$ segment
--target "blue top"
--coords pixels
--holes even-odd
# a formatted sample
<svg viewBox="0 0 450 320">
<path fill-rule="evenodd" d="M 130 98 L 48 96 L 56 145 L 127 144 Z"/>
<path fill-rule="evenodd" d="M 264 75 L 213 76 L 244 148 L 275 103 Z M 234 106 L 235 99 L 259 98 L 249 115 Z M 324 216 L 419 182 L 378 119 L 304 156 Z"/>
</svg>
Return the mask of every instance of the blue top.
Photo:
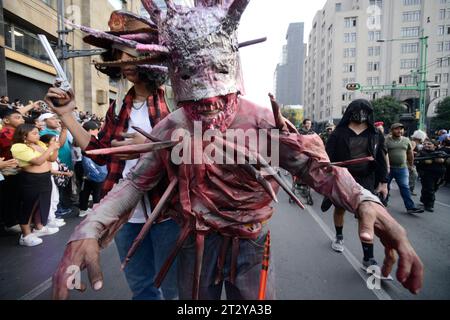
<svg viewBox="0 0 450 320">
<path fill-rule="evenodd" d="M 70 170 L 74 169 L 72 161 L 71 146 L 70 142 L 69 141 L 69 134 L 66 139 L 65 143 L 59 150 L 58 159 L 59 157 L 60 162 L 65 164 Z M 59 131 L 46 128 L 40 132 L 40 136 L 46 135 L 47 134 L 51 134 L 57 136 L 59 139 L 60 133 Z"/>
</svg>

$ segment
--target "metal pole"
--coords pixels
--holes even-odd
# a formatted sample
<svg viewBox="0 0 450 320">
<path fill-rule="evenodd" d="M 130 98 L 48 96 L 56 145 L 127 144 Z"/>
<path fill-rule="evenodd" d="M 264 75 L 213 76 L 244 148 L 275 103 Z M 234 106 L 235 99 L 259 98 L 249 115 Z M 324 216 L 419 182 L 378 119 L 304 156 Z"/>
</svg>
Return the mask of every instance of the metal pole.
<svg viewBox="0 0 450 320">
<path fill-rule="evenodd" d="M 4 43 L 0 43 L 0 95 L 7 95 L 7 78 L 6 63 L 5 52 Z M 3 0 L 0 0 L 0 37 L 4 40 L 4 27 L 3 8 Z"/>
<path fill-rule="evenodd" d="M 64 12 L 65 14 L 65 1 L 63 0 L 58 0 L 57 4 L 58 24 L 57 28 L 58 34 L 58 51 L 60 52 L 61 56 L 60 55 L 61 64 L 63 68 L 65 73 L 67 74 L 67 63 L 64 57 L 67 50 L 66 43 L 66 34 L 62 31 L 65 31 L 65 22 L 64 24 L 65 17 Z"/>
<path fill-rule="evenodd" d="M 426 101 L 427 79 L 427 68 L 426 63 L 427 65 L 428 43 L 428 37 L 424 37 L 424 30 L 422 29 L 420 41 L 421 48 L 420 69 L 420 81 L 418 86 L 420 95 L 420 110 L 419 129 L 425 131 L 426 129 Z"/>
</svg>

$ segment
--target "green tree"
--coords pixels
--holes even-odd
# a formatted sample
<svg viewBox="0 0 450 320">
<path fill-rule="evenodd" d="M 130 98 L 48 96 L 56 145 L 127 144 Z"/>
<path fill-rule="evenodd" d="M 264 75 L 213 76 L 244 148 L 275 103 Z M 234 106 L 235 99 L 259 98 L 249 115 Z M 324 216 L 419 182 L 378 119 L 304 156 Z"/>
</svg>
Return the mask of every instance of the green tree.
<svg viewBox="0 0 450 320">
<path fill-rule="evenodd" d="M 405 108 L 399 101 L 394 98 L 390 96 L 386 96 L 372 101 L 374 109 L 374 117 L 375 121 L 383 121 L 385 125 L 385 128 L 390 128 L 393 123 L 399 122 L 400 116 L 405 112 Z"/>
<path fill-rule="evenodd" d="M 286 106 L 282 108 L 282 115 L 295 125 L 297 127 L 299 127 L 303 120 L 303 109 L 297 108 L 293 108 L 289 106 Z"/>
<path fill-rule="evenodd" d="M 432 128 L 436 130 L 445 129 L 450 129 L 450 97 L 446 97 L 445 99 L 438 103 L 437 107 L 436 108 L 436 117 L 432 119 L 431 124 Z"/>
</svg>

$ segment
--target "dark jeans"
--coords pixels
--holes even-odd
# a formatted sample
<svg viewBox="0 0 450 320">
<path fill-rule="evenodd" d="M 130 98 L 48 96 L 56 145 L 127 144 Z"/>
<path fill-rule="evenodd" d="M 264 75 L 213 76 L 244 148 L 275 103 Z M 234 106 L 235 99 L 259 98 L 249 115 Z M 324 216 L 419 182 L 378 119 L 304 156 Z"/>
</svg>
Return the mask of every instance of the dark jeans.
<svg viewBox="0 0 450 320">
<path fill-rule="evenodd" d="M 133 295 L 133 300 L 160 300 L 164 298 L 168 300 L 178 299 L 178 290 L 176 268 L 178 267 L 176 259 L 162 284 L 162 290 L 154 287 L 154 279 L 174 247 L 179 233 L 179 227 L 172 219 L 158 224 L 154 224 L 133 257 L 128 264 L 124 271 L 129 286 Z M 127 223 L 120 229 L 115 238 L 115 241 L 121 261 L 123 262 L 133 242 L 138 235 L 144 224 L 137 224 Z"/>
<path fill-rule="evenodd" d="M 19 175 L 14 175 L 10 176 L 5 176 L 5 180 L 1 182 L 2 188 L 0 194 L 0 210 L 2 221 L 6 227 L 12 227 L 18 223 L 18 213 L 19 215 L 21 201 L 19 188 L 20 184 L 19 179 Z"/>
<path fill-rule="evenodd" d="M 102 187 L 103 183 L 101 181 L 100 183 L 84 179 L 81 186 L 81 190 L 79 198 L 79 206 L 80 210 L 84 211 L 88 210 L 89 198 L 92 193 L 93 199 L 93 203 L 95 204 L 99 203 L 101 199 L 101 195 Z"/>
<path fill-rule="evenodd" d="M 421 196 L 420 200 L 424 205 L 425 207 L 434 208 L 435 198 L 435 194 L 439 187 L 439 183 L 443 177 L 443 173 L 438 173 L 426 171 L 420 172 L 420 177 L 422 185 Z"/>
<path fill-rule="evenodd" d="M 82 163 L 83 162 L 79 161 L 75 163 L 74 168 L 75 179 L 76 179 L 77 192 L 78 194 L 81 190 L 82 185 L 83 181 L 83 175 L 84 175 Z"/>
</svg>

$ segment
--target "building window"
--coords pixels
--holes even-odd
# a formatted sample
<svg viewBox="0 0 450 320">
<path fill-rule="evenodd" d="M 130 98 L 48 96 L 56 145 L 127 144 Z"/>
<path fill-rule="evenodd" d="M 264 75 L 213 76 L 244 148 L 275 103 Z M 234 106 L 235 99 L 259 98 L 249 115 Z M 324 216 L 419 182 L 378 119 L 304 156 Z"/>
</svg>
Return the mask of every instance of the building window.
<svg viewBox="0 0 450 320">
<path fill-rule="evenodd" d="M 438 52 L 442 52 L 444 47 L 444 43 L 442 42 L 438 42 L 437 46 L 437 50 Z"/>
<path fill-rule="evenodd" d="M 335 11 L 337 12 L 340 12 L 342 9 L 342 3 L 336 3 L 335 7 Z"/>
<path fill-rule="evenodd" d="M 405 43 L 401 45 L 401 52 L 402 54 L 411 53 L 418 53 L 419 49 L 419 44 L 417 43 Z"/>
<path fill-rule="evenodd" d="M 379 62 L 369 62 L 368 65 L 368 71 L 377 71 L 381 68 L 379 68 L 380 64 Z"/>
<path fill-rule="evenodd" d="M 122 0 L 108 0 L 108 1 L 112 7 L 116 10 L 119 10 L 124 9 L 124 1 Z"/>
<path fill-rule="evenodd" d="M 38 60 L 45 62 L 49 62 L 49 59 L 42 45 L 39 40 L 35 34 L 29 31 L 24 28 L 19 27 L 11 23 L 5 21 L 4 35 L 5 37 L 5 45 L 13 50 L 24 54 L 32 57 Z M 57 44 L 51 43 L 55 49 L 56 45 Z"/>
<path fill-rule="evenodd" d="M 441 83 L 442 76 L 440 75 L 442 74 L 436 74 L 435 77 L 435 82 L 437 83 Z"/>
<path fill-rule="evenodd" d="M 344 73 L 350 73 L 355 72 L 355 64 L 353 63 L 347 63 L 345 64 L 344 65 Z"/>
<path fill-rule="evenodd" d="M 378 6 L 380 8 L 384 7 L 383 6 L 383 0 L 370 0 L 369 2 L 370 6 Z"/>
<path fill-rule="evenodd" d="M 346 58 L 351 57 L 355 57 L 356 55 L 356 48 L 348 48 L 344 49 L 344 57 Z"/>
<path fill-rule="evenodd" d="M 345 18 L 344 21 L 345 28 L 352 28 L 357 26 L 357 18 L 355 17 L 348 17 L 350 18 Z"/>
<path fill-rule="evenodd" d="M 418 65 L 418 59 L 402 59 L 401 62 L 401 69 L 416 69 Z"/>
<path fill-rule="evenodd" d="M 355 43 L 356 41 L 356 33 L 345 33 L 344 36 L 344 42 L 347 43 Z"/>
<path fill-rule="evenodd" d="M 406 6 L 413 5 L 419 5 L 421 4 L 421 0 L 403 0 L 403 4 Z"/>
<path fill-rule="evenodd" d="M 405 27 L 401 29 L 401 36 L 406 38 L 409 37 L 418 37 L 419 35 L 419 27 Z"/>
<path fill-rule="evenodd" d="M 55 9 L 57 8 L 57 0 L 40 0 L 45 3 L 49 6 Z"/>
<path fill-rule="evenodd" d="M 410 11 L 406 12 L 403 12 L 403 22 L 406 22 L 419 21 L 420 19 L 421 12 L 419 11 Z M 445 9 L 444 11 L 444 19 L 445 17 Z"/>
<path fill-rule="evenodd" d="M 368 37 L 369 39 L 369 41 L 377 41 L 381 39 L 381 31 L 369 31 Z"/>
</svg>

